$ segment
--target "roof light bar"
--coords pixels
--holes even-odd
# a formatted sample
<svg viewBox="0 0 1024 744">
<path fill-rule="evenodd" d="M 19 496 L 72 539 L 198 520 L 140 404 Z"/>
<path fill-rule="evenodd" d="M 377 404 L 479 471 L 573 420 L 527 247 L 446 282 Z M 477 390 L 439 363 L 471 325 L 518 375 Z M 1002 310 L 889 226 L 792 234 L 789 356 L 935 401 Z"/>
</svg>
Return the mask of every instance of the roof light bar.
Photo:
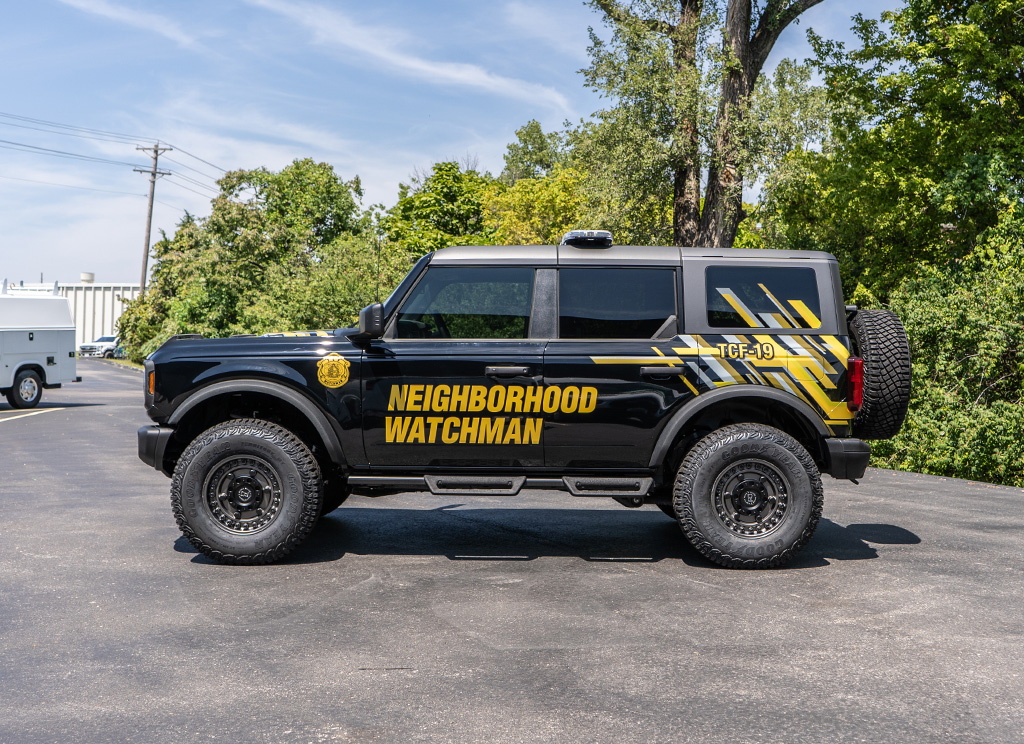
<svg viewBox="0 0 1024 744">
<path fill-rule="evenodd" d="M 612 232 L 605 230 L 573 230 L 566 233 L 562 238 L 561 245 L 568 245 L 576 247 L 595 248 L 603 248 L 613 246 Z"/>
</svg>

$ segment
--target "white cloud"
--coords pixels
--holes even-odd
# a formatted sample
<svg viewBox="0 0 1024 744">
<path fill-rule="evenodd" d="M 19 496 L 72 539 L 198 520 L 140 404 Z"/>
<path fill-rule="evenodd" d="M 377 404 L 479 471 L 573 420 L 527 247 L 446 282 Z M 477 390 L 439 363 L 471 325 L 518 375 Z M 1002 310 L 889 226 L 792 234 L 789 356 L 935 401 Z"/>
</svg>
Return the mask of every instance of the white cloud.
<svg viewBox="0 0 1024 744">
<path fill-rule="evenodd" d="M 589 42 L 585 25 L 580 25 L 580 13 L 560 14 L 545 5 L 532 4 L 515 0 L 506 4 L 502 11 L 505 23 L 509 27 L 528 37 L 537 38 L 562 53 L 581 60 L 587 60 L 587 49 Z M 600 17 L 595 15 L 592 23 L 596 24 Z"/>
<path fill-rule="evenodd" d="M 185 47 L 195 45 L 195 38 L 184 31 L 181 26 L 172 20 L 158 14 L 133 9 L 104 0 L 59 0 L 59 2 L 84 12 L 103 17 L 116 22 L 147 30 L 165 37 Z"/>
<path fill-rule="evenodd" d="M 326 7 L 306 2 L 287 2 L 283 0 L 245 0 L 250 4 L 284 16 L 312 31 L 315 43 L 351 50 L 367 56 L 395 71 L 437 84 L 463 86 L 483 90 L 495 95 L 542 104 L 566 112 L 570 111 L 568 100 L 556 90 L 548 86 L 495 74 L 473 64 L 429 60 L 406 52 L 402 48 L 409 39 L 399 31 L 359 24 L 347 16 Z"/>
</svg>

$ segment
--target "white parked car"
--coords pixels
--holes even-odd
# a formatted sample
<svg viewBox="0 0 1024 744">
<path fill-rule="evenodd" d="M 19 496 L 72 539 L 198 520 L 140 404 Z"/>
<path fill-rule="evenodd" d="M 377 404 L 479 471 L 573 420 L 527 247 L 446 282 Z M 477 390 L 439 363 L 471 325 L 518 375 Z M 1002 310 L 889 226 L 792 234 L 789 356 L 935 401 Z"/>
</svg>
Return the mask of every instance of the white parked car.
<svg viewBox="0 0 1024 744">
<path fill-rule="evenodd" d="M 79 347 L 79 354 L 81 357 L 94 356 L 100 356 L 106 358 L 113 358 L 118 345 L 117 340 L 115 336 L 103 336 L 88 344 L 84 344 Z"/>
</svg>

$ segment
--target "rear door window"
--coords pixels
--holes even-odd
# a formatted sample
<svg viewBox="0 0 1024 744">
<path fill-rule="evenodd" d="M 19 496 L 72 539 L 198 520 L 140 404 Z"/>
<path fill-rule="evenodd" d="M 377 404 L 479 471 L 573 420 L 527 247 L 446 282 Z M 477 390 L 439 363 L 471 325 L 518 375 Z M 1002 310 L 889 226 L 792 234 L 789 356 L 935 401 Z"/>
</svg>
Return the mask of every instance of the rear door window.
<svg viewBox="0 0 1024 744">
<path fill-rule="evenodd" d="M 563 339 L 638 339 L 665 338 L 675 336 L 677 331 L 675 270 L 655 268 L 561 268 L 559 272 L 559 337 Z"/>
<path fill-rule="evenodd" d="M 710 327 L 739 329 L 760 328 L 783 329 L 817 329 L 821 327 L 821 310 L 815 272 L 813 268 L 793 267 L 709 266 L 706 270 L 707 321 Z"/>
</svg>

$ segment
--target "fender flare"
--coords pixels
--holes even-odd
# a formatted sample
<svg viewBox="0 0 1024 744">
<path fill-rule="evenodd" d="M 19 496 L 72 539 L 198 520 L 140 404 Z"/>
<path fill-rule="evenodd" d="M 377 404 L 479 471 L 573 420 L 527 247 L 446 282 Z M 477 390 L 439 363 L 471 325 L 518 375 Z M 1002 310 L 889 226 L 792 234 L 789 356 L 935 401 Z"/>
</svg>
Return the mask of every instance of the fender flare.
<svg viewBox="0 0 1024 744">
<path fill-rule="evenodd" d="M 338 436 L 332 427 L 328 418 L 320 408 L 299 392 L 285 385 L 267 380 L 251 379 L 233 379 L 215 383 L 203 388 L 187 398 L 168 418 L 167 425 L 175 426 L 192 410 L 206 401 L 222 395 L 243 392 L 260 393 L 281 399 L 296 408 L 312 425 L 323 442 L 332 461 L 337 464 L 344 465 L 346 461 Z"/>
<path fill-rule="evenodd" d="M 45 366 L 35 359 L 29 359 L 18 363 L 12 371 L 11 376 L 12 386 L 18 374 L 25 369 L 31 369 L 37 371 L 41 379 L 42 386 L 47 387 L 47 378 Z"/>
<path fill-rule="evenodd" d="M 658 439 L 651 456 L 649 466 L 653 468 L 660 467 L 680 430 L 695 416 L 709 407 L 727 399 L 739 397 L 746 398 L 761 398 L 772 402 L 784 404 L 808 424 L 810 429 L 823 439 L 831 437 L 831 432 L 819 414 L 809 405 L 792 394 L 778 389 L 755 385 L 729 385 L 699 395 L 686 403 L 668 422 Z"/>
</svg>

